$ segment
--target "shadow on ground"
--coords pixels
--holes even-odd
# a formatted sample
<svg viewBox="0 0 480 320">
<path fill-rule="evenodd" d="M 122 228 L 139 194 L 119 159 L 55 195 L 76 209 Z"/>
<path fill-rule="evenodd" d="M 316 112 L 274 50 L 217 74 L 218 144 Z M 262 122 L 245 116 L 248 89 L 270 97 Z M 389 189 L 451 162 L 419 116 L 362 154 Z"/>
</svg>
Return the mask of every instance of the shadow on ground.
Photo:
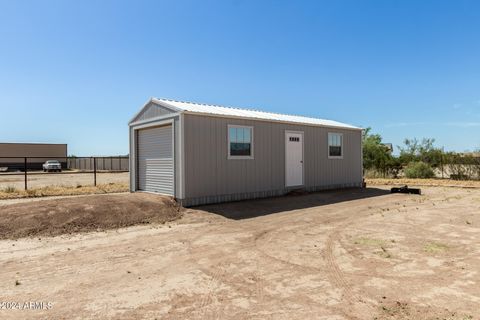
<svg viewBox="0 0 480 320">
<path fill-rule="evenodd" d="M 253 218 L 281 212 L 314 207 L 368 198 L 383 196 L 390 193 L 391 191 L 377 188 L 349 188 L 351 189 L 333 190 L 297 195 L 288 195 L 280 197 L 269 198 L 208 205 L 196 207 L 197 209 L 220 215 L 227 218 L 237 220 Z"/>
</svg>

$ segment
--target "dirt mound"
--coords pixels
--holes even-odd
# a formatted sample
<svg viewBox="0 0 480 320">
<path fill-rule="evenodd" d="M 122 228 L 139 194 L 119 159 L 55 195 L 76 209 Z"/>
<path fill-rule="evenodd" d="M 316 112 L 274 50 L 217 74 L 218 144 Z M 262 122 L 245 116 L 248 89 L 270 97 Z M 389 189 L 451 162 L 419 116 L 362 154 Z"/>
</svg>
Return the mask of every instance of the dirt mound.
<svg viewBox="0 0 480 320">
<path fill-rule="evenodd" d="M 161 223 L 178 219 L 181 215 L 181 209 L 172 198 L 155 195 L 140 193 L 117 195 L 97 195 L 28 202 L 0 207 L 0 239 L 15 239 L 30 236 L 51 236 L 96 230 L 98 231 L 123 227 L 140 224 Z"/>
</svg>

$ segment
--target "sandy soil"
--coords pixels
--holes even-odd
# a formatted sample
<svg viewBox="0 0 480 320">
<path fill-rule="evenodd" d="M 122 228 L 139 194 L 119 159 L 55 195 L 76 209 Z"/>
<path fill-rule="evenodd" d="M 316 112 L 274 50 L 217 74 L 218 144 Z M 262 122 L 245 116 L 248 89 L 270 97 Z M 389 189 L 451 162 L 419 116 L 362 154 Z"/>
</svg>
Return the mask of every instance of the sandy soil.
<svg viewBox="0 0 480 320">
<path fill-rule="evenodd" d="M 366 184 L 372 186 L 381 185 L 379 186 L 388 185 L 397 185 L 420 186 L 437 186 L 452 187 L 475 188 L 480 188 L 480 181 L 476 180 L 462 180 L 440 179 L 409 179 L 405 178 L 393 179 L 371 178 L 365 180 Z"/>
<path fill-rule="evenodd" d="M 76 186 L 80 185 L 85 186 L 89 186 L 94 184 L 94 180 L 93 173 L 69 173 L 65 172 L 61 173 L 51 173 L 36 172 L 38 173 L 28 175 L 27 178 L 29 188 L 35 188 L 49 186 Z M 18 189 L 24 189 L 24 174 L 1 173 L 0 176 L 0 189 L 3 189 L 7 187 L 14 187 Z M 120 183 L 129 183 L 129 172 L 119 172 L 117 173 L 97 173 L 97 184 Z"/>
<path fill-rule="evenodd" d="M 36 318 L 65 319 L 381 319 L 479 319 L 480 297 L 480 189 L 423 188 L 423 196 L 387 193 L 384 188 L 330 192 L 210 206 L 186 210 L 182 219 L 164 225 L 136 226 L 123 229 L 38 239 L 0 240 L 0 282 L 1 300 L 19 302 L 29 301 L 52 302 L 52 308 L 47 310 L 0 310 L 0 319 Z"/>
</svg>

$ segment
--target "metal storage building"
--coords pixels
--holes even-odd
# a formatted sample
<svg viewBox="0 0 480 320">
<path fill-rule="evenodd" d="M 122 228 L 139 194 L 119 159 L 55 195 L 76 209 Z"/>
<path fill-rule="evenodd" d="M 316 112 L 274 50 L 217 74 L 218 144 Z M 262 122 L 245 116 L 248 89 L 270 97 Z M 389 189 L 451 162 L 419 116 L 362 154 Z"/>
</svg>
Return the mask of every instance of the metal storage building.
<svg viewBox="0 0 480 320">
<path fill-rule="evenodd" d="M 141 109 L 129 123 L 130 135 L 130 188 L 132 192 L 139 191 L 155 192 L 172 196 L 184 206 L 275 196 L 284 194 L 293 189 L 318 190 L 362 186 L 362 128 L 334 121 L 299 116 L 287 115 L 244 109 L 152 98 Z"/>
<path fill-rule="evenodd" d="M 44 162 L 48 160 L 57 160 L 61 162 L 63 168 L 66 168 L 67 144 L 37 143 L 0 143 L 0 167 L 8 167 L 9 170 L 24 170 L 24 157 L 43 157 L 41 158 L 31 158 L 27 159 L 27 168 L 32 169 L 41 170 Z M 8 157 L 19 157 L 17 158 L 6 158 Z"/>
</svg>

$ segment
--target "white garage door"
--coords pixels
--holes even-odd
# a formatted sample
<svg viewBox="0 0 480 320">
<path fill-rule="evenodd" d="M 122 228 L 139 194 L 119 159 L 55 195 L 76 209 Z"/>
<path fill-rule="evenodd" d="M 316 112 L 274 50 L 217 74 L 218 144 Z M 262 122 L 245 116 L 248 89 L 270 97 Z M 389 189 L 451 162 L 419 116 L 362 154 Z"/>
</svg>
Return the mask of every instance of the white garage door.
<svg viewBox="0 0 480 320">
<path fill-rule="evenodd" d="M 174 168 L 173 157 L 172 134 L 172 125 L 138 130 L 137 150 L 138 172 L 138 189 L 144 191 L 155 192 L 174 196 Z"/>
</svg>

